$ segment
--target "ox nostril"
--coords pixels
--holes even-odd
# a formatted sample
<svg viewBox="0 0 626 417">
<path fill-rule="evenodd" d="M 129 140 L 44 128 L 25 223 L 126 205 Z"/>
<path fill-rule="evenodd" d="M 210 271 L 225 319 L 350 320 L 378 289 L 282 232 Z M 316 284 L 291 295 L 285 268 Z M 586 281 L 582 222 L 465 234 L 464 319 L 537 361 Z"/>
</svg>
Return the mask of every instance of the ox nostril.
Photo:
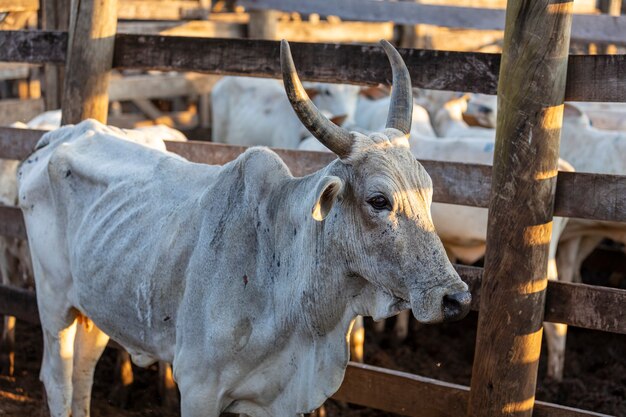
<svg viewBox="0 0 626 417">
<path fill-rule="evenodd" d="M 459 320 L 465 317 L 469 311 L 472 297 L 470 292 L 459 292 L 457 293 L 444 295 L 443 300 L 443 306 L 444 320 L 446 322 Z"/>
</svg>

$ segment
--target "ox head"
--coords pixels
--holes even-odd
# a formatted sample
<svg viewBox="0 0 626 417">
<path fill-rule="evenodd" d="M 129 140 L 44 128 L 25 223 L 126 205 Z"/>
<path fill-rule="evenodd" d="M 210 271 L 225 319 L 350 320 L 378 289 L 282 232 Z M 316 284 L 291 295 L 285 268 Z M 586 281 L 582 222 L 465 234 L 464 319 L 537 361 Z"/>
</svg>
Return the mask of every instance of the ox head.
<svg viewBox="0 0 626 417">
<path fill-rule="evenodd" d="M 300 83 L 287 42 L 283 40 L 281 46 L 281 61 L 285 88 L 291 104 L 301 121 L 316 138 L 340 158 L 333 166 L 328 175 L 321 179 L 315 191 L 312 213 L 314 219 L 324 223 L 324 232 L 330 237 L 324 242 L 337 250 L 337 265 L 345 265 L 347 277 L 367 280 L 366 291 L 371 291 L 370 304 L 357 306 L 357 313 L 380 319 L 410 307 L 418 322 L 429 323 L 460 319 L 468 313 L 471 297 L 467 285 L 463 283 L 449 261 L 442 244 L 435 231 L 430 212 L 432 197 L 432 182 L 425 170 L 410 152 L 408 138 L 410 132 L 413 101 L 409 73 L 399 53 L 386 40 L 381 43 L 391 63 L 393 76 L 392 97 L 385 131 L 367 135 L 348 131 L 330 122 L 313 104 Z"/>
</svg>

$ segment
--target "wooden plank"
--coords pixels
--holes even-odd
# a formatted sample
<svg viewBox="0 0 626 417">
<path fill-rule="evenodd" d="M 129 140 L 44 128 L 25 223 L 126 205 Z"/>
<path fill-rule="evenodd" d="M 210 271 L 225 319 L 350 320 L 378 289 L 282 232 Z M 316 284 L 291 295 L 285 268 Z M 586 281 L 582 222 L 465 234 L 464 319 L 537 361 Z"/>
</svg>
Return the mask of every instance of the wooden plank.
<svg viewBox="0 0 626 417">
<path fill-rule="evenodd" d="M 133 34 L 143 34 L 194 37 L 233 38 L 245 38 L 247 33 L 247 28 L 246 24 L 221 21 L 190 21 L 186 22 L 172 21 L 135 21 L 131 22 L 118 22 L 118 33 Z"/>
<path fill-rule="evenodd" d="M 8 207 L 0 205 L 0 235 L 16 238 L 26 238 L 26 231 L 21 210 L 14 207 Z"/>
<path fill-rule="evenodd" d="M 573 1 L 553 0 L 522 0 L 508 3 L 498 96 L 499 104 L 488 223 L 484 273 L 481 288 L 480 309 L 467 417 L 494 416 L 532 417 L 540 354 L 548 273 L 547 269 L 557 180 L 560 132 L 563 116 Z"/>
<path fill-rule="evenodd" d="M 126 76 L 122 77 L 116 76 L 111 79 L 109 87 L 109 97 L 110 101 L 117 101 L 138 99 L 167 98 L 185 96 L 194 96 L 209 93 L 214 85 L 221 77 L 203 74 L 186 73 L 184 74 L 169 74 Z"/>
<path fill-rule="evenodd" d="M 17 288 L 0 284 L 0 315 L 10 315 L 15 317 L 19 320 L 34 324 L 40 324 L 35 292 L 33 291 Z"/>
<path fill-rule="evenodd" d="M 573 326 L 616 333 L 626 334 L 626 310 L 623 306 L 626 301 L 626 290 L 581 284 L 557 282 L 551 281 L 548 285 L 545 314 L 545 321 L 567 324 Z"/>
<path fill-rule="evenodd" d="M 116 15 L 117 5 L 117 0 L 77 0 L 72 2 L 68 42 L 68 55 L 66 65 L 66 74 L 62 104 L 62 125 L 76 123 L 89 117 L 106 123 L 108 111 L 108 93 L 109 75 L 111 71 L 117 19 Z"/>
<path fill-rule="evenodd" d="M 67 43 L 67 33 L 63 32 L 47 31 L 0 31 L 0 61 L 9 62 L 21 62 L 35 64 L 53 63 L 60 64 L 64 64 L 66 55 Z"/>
<path fill-rule="evenodd" d="M 626 304 L 626 290 L 599 286 L 550 281 L 548 281 L 544 321 L 556 323 L 561 323 L 588 329 L 604 331 L 613 333 L 626 334 L 626 309 L 616 307 Z M 464 282 L 468 284 L 472 293 L 472 310 L 479 311 L 480 290 L 484 270 L 481 268 L 459 265 L 454 266 Z"/>
<path fill-rule="evenodd" d="M 212 39 L 120 34 L 116 36 L 114 66 L 118 68 L 137 68 L 179 71 L 194 71 L 224 75 L 236 75 L 281 78 L 277 42 L 265 41 Z M 494 94 L 497 88 L 500 55 L 492 54 L 405 49 L 400 51 L 410 70 L 414 87 Z M 293 43 L 292 50 L 302 78 L 311 81 L 363 84 L 390 83 L 390 71 L 380 48 L 375 46 Z M 600 56 L 596 55 L 588 56 L 572 55 L 569 60 L 566 99 L 573 101 L 626 101 L 626 79 L 619 76 L 626 71 L 626 55 Z M 0 32 L 0 61 L 43 63 L 47 61 L 62 63 L 65 56 L 64 48 L 67 35 L 57 32 Z"/>
<path fill-rule="evenodd" d="M 41 137 L 46 132 L 41 130 L 19 129 L 3 127 L 0 127 L 0 157 L 5 159 L 24 160 L 32 153 L 36 144 Z"/>
<path fill-rule="evenodd" d="M 278 42 L 259 40 L 233 40 L 125 35 L 118 35 L 115 49 L 114 66 L 121 68 L 146 68 L 182 71 L 188 70 L 225 75 L 239 75 L 281 78 Z M 365 84 L 391 83 L 391 72 L 381 48 L 377 46 L 293 43 L 292 52 L 303 79 L 314 81 Z M 458 90 L 478 92 L 494 92 L 497 85 L 497 71 L 500 55 L 490 54 L 461 53 L 420 50 L 402 50 L 402 55 L 411 71 L 413 86 L 425 88 Z"/>
<path fill-rule="evenodd" d="M 600 220 L 626 222 L 626 177 L 613 175 L 560 172 L 557 181 L 557 192 L 555 204 L 555 215 Z M 434 185 L 434 201 L 438 202 L 465 205 L 484 208 L 488 207 L 491 183 L 491 167 L 483 165 L 420 160 L 432 178 Z M 223 164 L 234 159 L 247 148 L 244 147 L 193 141 L 187 142 L 167 142 L 168 149 L 194 162 L 217 164 Z M 40 136 L 46 132 L 35 130 L 25 130 L 0 127 L 0 156 L 16 159 L 25 159 Z M 284 159 L 294 175 L 299 176 L 306 175 L 328 164 L 333 158 L 332 154 L 302 151 L 276 149 L 275 151 Z M 14 142 L 26 145 L 17 149 Z"/>
<path fill-rule="evenodd" d="M 0 100 L 0 126 L 11 124 L 18 121 L 25 122 L 33 118 L 44 111 L 45 105 L 44 100 L 39 98 L 40 99 L 12 99 Z"/>
<path fill-rule="evenodd" d="M 504 30 L 505 16 L 505 10 L 468 7 L 445 6 L 419 3 L 395 2 L 368 0 L 343 0 L 339 2 L 332 0 L 239 0 L 238 3 L 251 10 L 271 9 L 308 14 L 315 13 L 322 15 L 334 15 L 347 20 L 374 22 L 392 22 L 405 25 L 425 24 L 453 28 L 460 28 L 482 30 Z M 618 17 L 603 15 L 576 15 L 573 22 L 572 33 L 572 39 L 589 42 L 608 42 L 618 44 L 626 44 L 626 17 Z"/>
<path fill-rule="evenodd" d="M 316 23 L 306 22 L 280 21 L 277 27 L 277 39 L 286 39 L 290 41 L 305 42 L 366 43 L 376 43 L 383 39 L 391 41 L 394 37 L 394 25 L 390 23 L 354 22 L 339 22 L 339 23 L 324 21 L 320 21 Z"/>
<path fill-rule="evenodd" d="M 598 217 L 605 220 L 612 218 L 622 222 L 626 221 L 623 214 L 626 210 L 626 176 L 602 175 L 583 173 L 560 172 L 557 181 L 557 191 L 555 203 L 555 215 L 566 217 L 577 217 L 591 219 Z"/>
<path fill-rule="evenodd" d="M 0 0 L 0 13 L 9 12 L 37 11 L 39 8 L 39 0 Z"/>
<path fill-rule="evenodd" d="M 303 14 L 311 14 L 315 13 L 325 16 L 333 15 L 345 20 L 368 22 L 391 22 L 404 25 L 429 24 L 438 26 L 492 30 L 504 30 L 504 10 L 498 9 L 483 9 L 468 7 L 458 7 L 417 3 L 367 0 L 344 0 L 337 2 L 330 0 L 238 0 L 238 4 L 242 5 L 248 10 L 256 10 L 273 9 L 288 12 L 295 12 Z"/>
<path fill-rule="evenodd" d="M 506 9 L 507 0 L 420 0 L 420 3 L 441 5 L 456 6 L 482 8 L 493 8 Z M 596 0 L 576 0 L 574 3 L 574 13 L 585 14 L 597 14 Z"/>
<path fill-rule="evenodd" d="M 224 75 L 239 75 L 280 78 L 278 43 L 272 41 L 230 40 L 148 36 L 118 35 L 115 52 L 114 65 L 118 67 L 207 72 Z M 400 51 L 411 73 L 413 86 L 442 90 L 478 92 L 494 94 L 497 88 L 500 54 L 468 53 L 407 49 Z M 292 43 L 292 52 L 303 79 L 314 81 L 365 84 L 390 84 L 390 71 L 379 46 Z M 575 101 L 626 101 L 626 80 L 618 75 L 626 72 L 626 55 L 608 56 L 570 56 L 568 68 L 568 85 L 565 99 Z M 196 54 L 197 50 L 205 51 L 202 55 Z"/>
<path fill-rule="evenodd" d="M 249 12 L 250 18 L 248 26 L 248 37 L 252 39 L 266 39 L 273 40 L 278 39 L 277 35 L 278 19 L 281 13 L 270 9 L 265 10 L 252 10 Z"/>
<path fill-rule="evenodd" d="M 623 76 L 626 70 L 626 55 L 581 55 L 577 56 L 570 56 L 567 78 L 566 97 L 567 101 L 621 102 L 626 101 L 626 94 L 622 91 L 626 89 L 626 80 Z"/>
<path fill-rule="evenodd" d="M 469 396 L 469 388 L 461 385 L 449 383 L 411 374 L 368 365 L 350 362 L 347 369 L 343 383 L 339 390 L 333 397 L 334 399 L 407 416 L 422 417 L 456 417 L 465 415 L 466 408 Z M 535 417 L 577 417 L 608 416 L 603 414 L 537 401 L 534 414 Z"/>
<path fill-rule="evenodd" d="M 137 20 L 181 20 L 190 15 L 193 15 L 197 10 L 201 8 L 199 1 L 189 0 L 171 0 L 165 1 L 143 0 L 125 0 L 119 2 L 117 12 L 118 19 Z"/>
<path fill-rule="evenodd" d="M 29 77 L 30 71 L 32 66 L 28 64 L 6 63 L 0 63 L 0 80 L 9 80 L 24 79 Z"/>
</svg>

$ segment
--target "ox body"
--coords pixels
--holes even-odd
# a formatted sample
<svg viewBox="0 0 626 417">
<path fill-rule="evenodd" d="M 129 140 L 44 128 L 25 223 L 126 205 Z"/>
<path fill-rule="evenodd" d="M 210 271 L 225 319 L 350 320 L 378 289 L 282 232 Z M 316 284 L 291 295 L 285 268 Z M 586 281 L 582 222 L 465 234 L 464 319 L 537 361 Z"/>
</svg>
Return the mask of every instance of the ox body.
<svg viewBox="0 0 626 417">
<path fill-rule="evenodd" d="M 408 72 L 394 48 L 383 43 L 392 63 L 396 92 L 386 130 L 368 136 L 346 131 L 332 124 L 309 100 L 296 75 L 286 41 L 280 46 L 286 89 L 293 108 L 308 130 L 340 157 L 322 170 L 303 178 L 295 178 L 277 155 L 266 148 L 252 148 L 222 167 L 198 164 L 124 140 L 127 133 L 87 121 L 46 134 L 20 170 L 20 200 L 31 245 L 45 349 L 41 373 L 53 417 L 89 415 L 89 397 L 95 364 L 110 336 L 129 351 L 137 364 L 145 366 L 157 360 L 171 361 L 181 393 L 182 417 L 218 416 L 223 410 L 255 416 L 288 416 L 313 410 L 339 388 L 348 360 L 347 336 L 352 318 L 359 314 L 381 319 L 410 307 L 418 321 L 432 323 L 461 318 L 468 312 L 471 296 L 447 259 L 430 217 L 432 184 L 426 172 L 410 153 L 407 137 L 410 127 L 410 85 Z"/>
</svg>

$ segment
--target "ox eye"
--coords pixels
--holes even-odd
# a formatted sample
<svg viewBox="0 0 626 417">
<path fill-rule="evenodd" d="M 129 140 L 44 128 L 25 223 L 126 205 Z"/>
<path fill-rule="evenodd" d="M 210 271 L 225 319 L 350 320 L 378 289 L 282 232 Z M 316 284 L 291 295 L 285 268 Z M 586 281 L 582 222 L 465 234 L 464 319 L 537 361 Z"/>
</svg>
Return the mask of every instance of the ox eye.
<svg viewBox="0 0 626 417">
<path fill-rule="evenodd" d="M 382 195 L 376 195 L 367 200 L 368 203 L 376 210 L 382 211 L 383 210 L 391 210 L 391 205 L 388 199 Z"/>
</svg>

